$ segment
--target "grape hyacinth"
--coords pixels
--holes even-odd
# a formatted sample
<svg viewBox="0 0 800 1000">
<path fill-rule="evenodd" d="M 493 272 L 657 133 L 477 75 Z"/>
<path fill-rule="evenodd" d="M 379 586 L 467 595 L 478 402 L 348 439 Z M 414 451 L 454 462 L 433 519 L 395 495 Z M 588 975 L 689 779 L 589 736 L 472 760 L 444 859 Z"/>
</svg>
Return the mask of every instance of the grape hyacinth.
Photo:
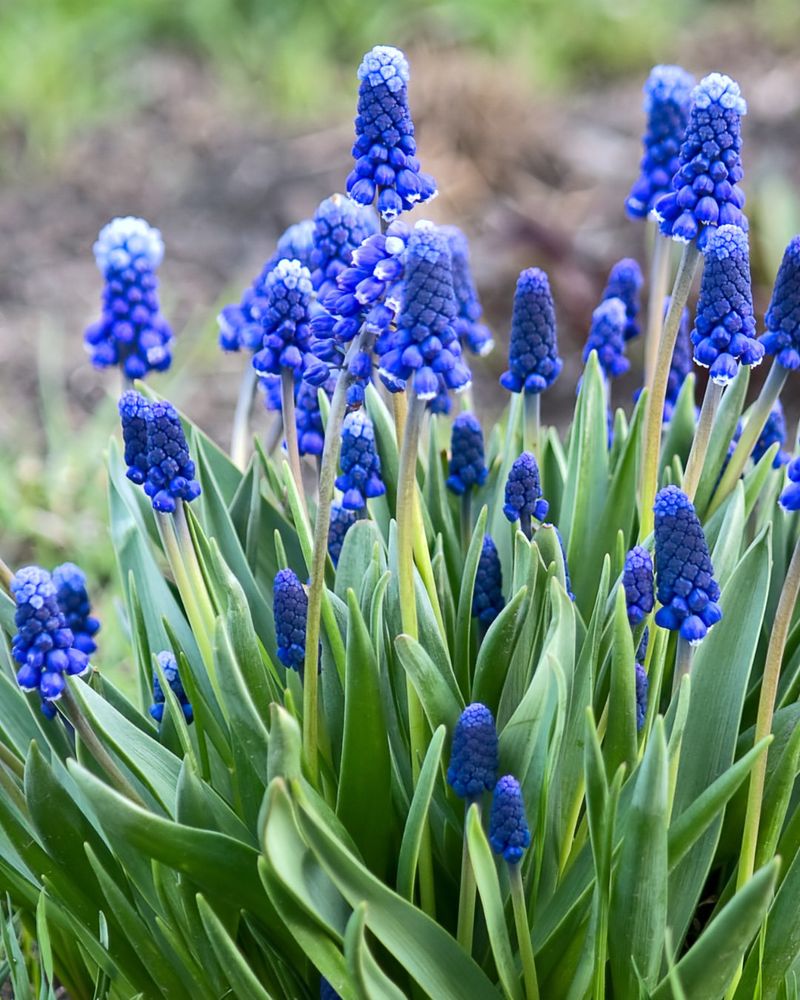
<svg viewBox="0 0 800 1000">
<path fill-rule="evenodd" d="M 427 201 L 437 194 L 436 184 L 432 177 L 422 172 L 417 158 L 413 124 L 408 103 L 409 66 L 404 54 L 396 48 L 378 45 L 366 54 L 358 70 L 360 83 L 357 116 L 355 120 L 356 140 L 352 149 L 355 165 L 347 180 L 347 191 L 352 199 L 362 205 L 372 205 L 377 197 L 377 209 L 384 219 L 391 220 L 401 213 Z"/>
<path fill-rule="evenodd" d="M 628 371 L 630 363 L 625 354 L 625 331 L 627 323 L 627 316 L 625 304 L 619 297 L 603 300 L 593 312 L 591 326 L 582 357 L 585 364 L 592 351 L 596 351 L 600 366 L 607 379 L 618 377 Z"/>
<path fill-rule="evenodd" d="M 539 469 L 534 454 L 524 451 L 513 463 L 506 484 L 503 511 L 507 519 L 513 521 L 524 518 L 532 518 L 541 522 L 545 516 L 550 506 L 542 496 Z"/>
<path fill-rule="evenodd" d="M 794 370 L 800 367 L 800 234 L 791 240 L 786 249 L 777 275 L 770 304 L 765 319 L 766 333 L 759 338 L 767 354 L 774 355 L 776 360 L 783 368 Z"/>
<path fill-rule="evenodd" d="M 52 574 L 52 579 L 56 588 L 58 606 L 64 616 L 67 627 L 73 632 L 73 646 L 88 656 L 96 651 L 97 647 L 94 637 L 100 628 L 100 621 L 91 615 L 91 606 L 86 586 L 86 577 L 82 570 L 73 563 L 67 562 L 55 568 Z"/>
<path fill-rule="evenodd" d="M 17 682 L 23 691 L 38 691 L 42 700 L 42 713 L 52 719 L 56 713 L 52 703 L 60 698 L 65 687 L 64 675 L 83 675 L 90 667 L 87 654 L 74 646 L 74 637 L 58 604 L 56 585 L 48 572 L 37 566 L 22 567 L 11 579 L 10 589 L 16 605 L 14 620 L 17 631 L 11 642 L 12 657 L 20 665 L 17 675 Z"/>
<path fill-rule="evenodd" d="M 787 471 L 787 477 L 789 482 L 780 496 L 779 501 L 781 506 L 785 511 L 790 512 L 800 510 L 800 458 L 794 458 L 788 466 Z"/>
<path fill-rule="evenodd" d="M 652 559 L 648 550 L 641 546 L 637 545 L 627 553 L 625 560 L 622 581 L 625 592 L 628 620 L 633 627 L 642 623 L 654 607 L 654 576 Z"/>
<path fill-rule="evenodd" d="M 555 312 L 547 275 L 537 267 L 521 271 L 517 282 L 513 307 L 509 355 L 509 370 L 499 377 L 502 386 L 512 392 L 534 394 L 541 393 L 552 385 L 562 370 L 563 363 L 558 353 Z"/>
<path fill-rule="evenodd" d="M 179 673 L 177 659 L 171 651 L 162 651 L 157 654 L 158 663 L 170 688 L 180 703 L 186 723 L 191 723 L 193 719 L 193 710 L 183 686 Z M 152 677 L 153 689 L 153 703 L 149 709 L 149 713 L 154 720 L 160 723 L 163 718 L 165 703 L 165 695 L 157 672 L 154 668 Z"/>
<path fill-rule="evenodd" d="M 642 663 L 637 661 L 635 664 L 635 684 L 636 706 L 636 718 L 637 732 L 642 730 L 646 717 L 648 701 L 649 679 Z"/>
<path fill-rule="evenodd" d="M 631 258 L 623 258 L 612 266 L 606 286 L 602 296 L 602 301 L 618 297 L 623 302 L 626 312 L 626 324 L 624 330 L 624 340 L 627 341 L 636 337 L 640 332 L 637 317 L 640 307 L 640 292 L 644 281 L 641 269 L 637 261 Z"/>
<path fill-rule="evenodd" d="M 487 533 L 484 537 L 477 569 L 472 602 L 472 614 L 484 628 L 488 628 L 506 606 L 502 591 L 502 569 L 497 548 L 492 538 Z"/>
<path fill-rule="evenodd" d="M 342 505 L 348 510 L 362 510 L 366 505 L 367 499 L 383 495 L 386 489 L 381 476 L 381 463 L 376 448 L 374 429 L 371 420 L 363 410 L 357 410 L 347 415 L 343 424 L 340 462 L 342 474 L 337 477 L 335 486 L 343 492 Z"/>
<path fill-rule="evenodd" d="M 332 501 L 328 541 L 328 549 L 333 565 L 337 566 L 346 534 L 349 529 L 358 519 L 358 515 L 356 511 L 346 508 L 338 497 Z"/>
<path fill-rule="evenodd" d="M 473 800 L 495 787 L 498 767 L 498 739 L 494 719 L 489 709 L 481 703 L 472 703 L 463 710 L 454 728 L 450 760 L 447 772 L 447 781 L 459 797 Z"/>
<path fill-rule="evenodd" d="M 145 493 L 150 499 L 155 510 L 164 513 L 173 513 L 179 499 L 190 503 L 200 495 L 201 489 L 195 478 L 195 466 L 189 455 L 188 447 L 180 419 L 174 407 L 166 401 L 148 402 L 144 411 L 147 437 L 146 463 L 147 469 L 143 485 Z M 131 410 L 127 405 L 120 408 L 127 455 L 127 441 L 130 432 L 126 426 Z M 138 421 L 141 408 L 140 403 L 134 420 Z"/>
<path fill-rule="evenodd" d="M 741 117 L 746 114 L 747 107 L 737 83 L 723 74 L 713 73 L 704 78 L 692 92 L 690 114 L 683 143 L 680 150 L 680 164 L 672 180 L 672 192 L 659 199 L 654 209 L 659 221 L 662 234 L 680 242 L 688 243 L 697 240 L 697 246 L 702 251 L 716 226 L 735 225 L 746 231 L 748 222 L 742 210 L 746 198 L 738 185 L 744 175 L 741 162 Z"/>
<path fill-rule="evenodd" d="M 378 219 L 372 209 L 361 205 L 339 194 L 335 194 L 321 202 L 314 215 L 313 242 L 308 264 L 314 289 L 321 296 L 336 288 L 336 280 L 339 274 L 351 264 L 352 253 L 370 236 L 378 232 Z"/>
<path fill-rule="evenodd" d="M 150 405 L 149 401 L 138 392 L 133 390 L 127 390 L 121 396 L 118 407 L 122 427 L 124 450 L 124 460 L 127 466 L 126 477 L 137 485 L 144 484 L 149 469 L 147 449 L 147 422 Z"/>
<path fill-rule="evenodd" d="M 449 489 L 458 495 L 462 495 L 474 488 L 483 485 L 488 475 L 488 470 L 485 464 L 483 432 L 479 421 L 473 413 L 461 413 L 455 419 L 452 426 L 451 447 L 451 456 L 449 466 L 449 473 L 446 484 Z"/>
<path fill-rule="evenodd" d="M 296 412 L 295 419 L 298 437 L 298 446 L 300 455 L 322 455 L 324 443 L 324 427 L 322 415 L 319 403 L 318 388 L 301 380 L 296 386 Z M 322 387 L 330 400 L 335 386 L 335 378 L 331 377 Z"/>
<path fill-rule="evenodd" d="M 705 250 L 705 267 L 703 272 L 694 329 L 690 338 L 695 346 L 694 357 L 695 362 L 710 369 L 710 379 L 724 386 L 736 376 L 739 364 L 755 366 L 761 363 L 765 348 L 755 338 L 755 319 L 753 309 L 747 236 L 739 227 L 726 224 L 716 229 L 708 241 Z"/>
<path fill-rule="evenodd" d="M 644 151 L 640 164 L 640 174 L 625 202 L 627 213 L 634 218 L 645 218 L 655 206 L 658 200 L 669 192 L 672 179 L 680 167 L 679 153 L 686 129 L 694 81 L 694 77 L 679 66 L 657 65 L 652 70 L 644 86 L 644 110 L 647 117 L 647 123 L 642 142 Z"/>
<path fill-rule="evenodd" d="M 267 306 L 266 280 L 281 259 L 298 260 L 308 268 L 310 262 L 315 228 L 313 220 L 305 220 L 289 227 L 279 238 L 275 252 L 267 261 L 259 274 L 245 291 L 239 303 L 225 306 L 221 311 L 217 320 L 219 328 L 219 345 L 225 351 L 236 351 L 244 349 L 254 352 L 261 347 L 263 335 L 261 318 Z"/>
<path fill-rule="evenodd" d="M 786 442 L 786 425 L 782 405 L 778 399 L 773 407 L 765 425 L 753 449 L 752 457 L 757 464 L 770 447 L 776 442 L 781 446 Z M 787 464 L 791 461 L 792 456 L 780 446 L 772 462 L 772 468 L 777 469 Z"/>
<path fill-rule="evenodd" d="M 446 235 L 451 254 L 454 290 L 458 307 L 458 311 L 454 326 L 461 345 L 477 356 L 487 356 L 494 346 L 492 336 L 487 326 L 480 322 L 483 311 L 474 282 L 470 266 L 469 243 L 463 232 L 455 225 L 440 226 L 440 231 Z"/>
<path fill-rule="evenodd" d="M 141 218 L 121 217 L 112 220 L 101 230 L 93 248 L 97 266 L 104 279 L 101 319 L 87 328 L 83 339 L 94 365 L 99 368 L 120 365 L 125 376 L 131 380 L 145 377 L 149 372 L 166 370 L 171 362 L 172 331 L 160 311 L 156 271 L 163 258 L 164 246 L 160 233 Z"/>
<path fill-rule="evenodd" d="M 509 864 L 515 864 L 520 861 L 531 840 L 520 783 L 511 775 L 506 775 L 497 780 L 492 801 L 489 824 L 489 840 L 492 848 L 496 854 L 502 855 Z"/>
<path fill-rule="evenodd" d="M 285 667 L 301 672 L 305 655 L 305 640 L 308 600 L 306 592 L 295 573 L 289 568 L 278 570 L 274 579 L 273 590 L 273 612 L 274 616 L 278 658 Z"/>
<path fill-rule="evenodd" d="M 673 484 L 660 490 L 655 501 L 655 559 L 657 575 L 658 599 L 663 606 L 656 612 L 655 623 L 668 630 L 679 630 L 682 637 L 693 645 L 701 641 L 709 629 L 721 619 L 722 612 L 718 604 L 720 590 L 714 576 L 705 536 L 692 504 L 686 495 Z"/>
<path fill-rule="evenodd" d="M 441 387 L 458 392 L 465 390 L 471 383 L 470 373 L 462 358 L 460 345 L 454 327 L 457 309 L 453 286 L 452 263 L 446 237 L 431 224 L 416 226 L 408 240 L 406 255 L 402 303 L 395 330 L 386 330 L 379 337 L 376 346 L 380 361 L 379 372 L 389 391 L 403 391 L 410 382 L 418 398 L 425 400 L 434 398 Z"/>
</svg>

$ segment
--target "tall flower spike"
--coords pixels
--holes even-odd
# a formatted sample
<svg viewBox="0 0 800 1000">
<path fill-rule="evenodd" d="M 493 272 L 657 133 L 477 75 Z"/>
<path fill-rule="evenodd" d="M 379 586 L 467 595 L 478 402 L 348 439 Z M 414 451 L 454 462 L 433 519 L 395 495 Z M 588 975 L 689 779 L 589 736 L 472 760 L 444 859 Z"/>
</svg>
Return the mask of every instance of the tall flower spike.
<svg viewBox="0 0 800 1000">
<path fill-rule="evenodd" d="M 385 220 L 391 220 L 401 213 L 427 201 L 437 194 L 436 184 L 432 177 L 421 172 L 417 157 L 413 124 L 408 103 L 409 66 L 404 54 L 398 49 L 388 46 L 375 46 L 364 58 L 358 70 L 360 83 L 357 116 L 355 120 L 356 139 L 352 152 L 355 162 L 354 168 L 347 179 L 347 191 L 351 198 L 362 205 L 372 205 L 377 195 L 377 209 Z"/>
<path fill-rule="evenodd" d="M 620 298 L 614 297 L 601 302 L 593 312 L 591 326 L 582 357 L 585 364 L 593 350 L 597 352 L 598 361 L 602 370 L 609 379 L 622 375 L 629 369 L 630 363 L 625 354 L 625 331 L 627 324 L 627 316 L 625 304 Z"/>
<path fill-rule="evenodd" d="M 464 233 L 457 226 L 447 225 L 439 228 L 447 238 L 452 258 L 453 282 L 458 309 L 458 313 L 454 325 L 462 347 L 479 356 L 484 356 L 490 353 L 493 347 L 493 340 L 490 330 L 480 321 L 483 311 L 474 282 L 470 265 L 469 243 Z"/>
<path fill-rule="evenodd" d="M 786 487 L 779 498 L 779 502 L 781 506 L 785 511 L 790 512 L 800 510 L 800 458 L 796 458 L 788 465 L 787 472 L 787 477 L 789 481 Z"/>
<path fill-rule="evenodd" d="M 483 432 L 479 421 L 473 413 L 461 413 L 455 419 L 452 426 L 451 445 L 451 455 L 447 483 L 448 489 L 460 496 L 472 488 L 482 486 L 489 474 L 485 462 Z"/>
<path fill-rule="evenodd" d="M 637 731 L 641 731 L 645 722 L 648 702 L 649 681 L 648 676 L 642 664 L 638 660 L 635 664 L 635 681 L 636 711 Z"/>
<path fill-rule="evenodd" d="M 472 613 L 484 628 L 488 628 L 503 609 L 505 605 L 502 590 L 502 568 L 495 543 L 489 535 L 485 535 L 483 541 L 477 569 L 472 602 Z"/>
<path fill-rule="evenodd" d="M 756 367 L 763 359 L 764 347 L 756 339 L 751 287 L 748 243 L 746 234 L 737 226 L 725 225 L 715 230 L 705 246 L 705 261 L 692 339 L 695 362 L 710 369 L 710 379 L 723 386 L 735 377 L 740 364 Z"/>
<path fill-rule="evenodd" d="M 690 116 L 680 154 L 680 165 L 672 180 L 672 192 L 657 201 L 654 211 L 659 219 L 661 233 L 686 244 L 696 239 L 698 248 L 702 250 L 715 226 L 734 225 L 747 230 L 747 220 L 742 210 L 746 198 L 738 185 L 744 175 L 741 162 L 741 117 L 746 114 L 747 107 L 737 83 L 723 74 L 713 73 L 704 78 L 692 92 Z"/>
<path fill-rule="evenodd" d="M 507 519 L 512 522 L 523 517 L 529 517 L 541 521 L 546 515 L 550 505 L 542 496 L 539 470 L 534 454 L 524 451 L 514 462 L 510 471 L 506 485 L 503 511 Z"/>
<path fill-rule="evenodd" d="M 792 370 L 800 368 L 800 234 L 791 240 L 786 249 L 776 279 L 770 304 L 765 319 L 766 333 L 759 339 L 768 355 L 776 355 L 776 361 L 785 368 Z"/>
<path fill-rule="evenodd" d="M 301 672 L 305 655 L 305 640 L 308 605 L 308 598 L 306 592 L 295 573 L 289 568 L 278 571 L 274 579 L 273 590 L 273 610 L 277 643 L 277 655 L 281 663 L 286 667 Z"/>
<path fill-rule="evenodd" d="M 447 776 L 447 781 L 460 798 L 475 799 L 495 787 L 498 764 L 498 739 L 494 719 L 489 709 L 481 703 L 472 703 L 463 710 L 454 728 L 451 753 Z"/>
<path fill-rule="evenodd" d="M 101 319 L 87 328 L 84 339 L 94 365 L 99 368 L 119 365 L 128 379 L 144 378 L 152 370 L 163 371 L 171 364 L 172 331 L 161 313 L 158 297 L 156 271 L 163 257 L 164 247 L 160 232 L 138 217 L 114 218 L 101 230 L 93 249 L 97 265 L 104 279 Z"/>
<path fill-rule="evenodd" d="M 521 271 L 517 282 L 513 307 L 509 355 L 509 370 L 499 377 L 503 387 L 512 392 L 540 393 L 552 385 L 562 370 L 563 363 L 558 354 L 555 311 L 547 275 L 537 267 Z"/>
<path fill-rule="evenodd" d="M 49 573 L 37 566 L 28 566 L 19 570 L 11 579 L 11 594 L 15 601 L 15 623 L 17 631 L 11 642 L 12 656 L 19 665 L 16 681 L 24 691 L 38 691 L 42 700 L 42 711 L 49 718 L 55 717 L 55 709 L 52 703 L 60 698 L 65 686 L 64 675 L 83 675 L 89 668 L 88 656 L 74 645 L 74 637 L 58 604 L 56 587 Z"/>
<path fill-rule="evenodd" d="M 495 853 L 503 856 L 509 864 L 515 864 L 520 861 L 531 840 L 520 784 L 512 775 L 505 775 L 498 780 L 494 792 L 491 808 L 489 824 L 489 841 Z"/>
<path fill-rule="evenodd" d="M 254 352 L 261 347 L 263 335 L 260 319 L 267 305 L 266 280 L 281 259 L 297 260 L 309 267 L 315 227 L 313 220 L 305 220 L 288 227 L 278 240 L 275 253 L 267 260 L 259 274 L 245 291 L 239 303 L 226 306 L 222 309 L 218 317 L 220 347 L 226 351 L 236 351 L 244 349 Z"/>
<path fill-rule="evenodd" d="M 121 420 L 124 448 L 124 459 L 127 466 L 126 477 L 137 485 L 142 485 L 145 481 L 149 467 L 147 457 L 147 418 L 150 408 L 150 402 L 138 392 L 133 390 L 127 390 L 122 395 L 117 406 Z"/>
<path fill-rule="evenodd" d="M 57 591 L 57 602 L 60 610 L 64 616 L 67 627 L 72 631 L 74 647 L 89 656 L 96 651 L 97 647 L 94 637 L 100 628 L 100 621 L 91 615 L 91 605 L 86 586 L 86 577 L 82 570 L 73 563 L 68 562 L 59 566 L 53 571 L 52 579 Z"/>
<path fill-rule="evenodd" d="M 640 330 L 637 319 L 640 307 L 640 292 L 644 281 L 641 269 L 637 261 L 631 258 L 623 258 L 613 265 L 609 274 L 607 284 L 602 296 L 602 300 L 617 298 L 621 299 L 624 304 L 626 312 L 626 323 L 624 331 L 625 342 L 639 335 Z"/>
<path fill-rule="evenodd" d="M 186 722 L 190 724 L 193 720 L 193 709 L 184 688 L 180 677 L 177 659 L 171 651 L 161 651 L 156 655 L 159 665 L 170 688 L 180 703 Z M 149 715 L 158 722 L 162 722 L 166 698 L 157 672 L 154 668 L 152 676 L 153 690 L 153 703 L 149 709 Z"/>
<path fill-rule="evenodd" d="M 328 549 L 333 565 L 337 566 L 346 534 L 349 529 L 358 519 L 357 512 L 344 507 L 341 499 L 335 497 L 332 502 L 328 541 Z"/>
<path fill-rule="evenodd" d="M 777 400 L 770 413 L 763 429 L 753 449 L 752 455 L 754 463 L 758 463 L 768 449 L 776 442 L 781 446 L 786 442 L 786 425 L 782 406 L 779 400 Z M 791 455 L 780 446 L 772 462 L 772 468 L 777 469 L 791 462 Z"/>
<path fill-rule="evenodd" d="M 367 499 L 383 495 L 386 488 L 381 477 L 381 463 L 376 448 L 374 429 L 372 422 L 364 410 L 357 410 L 347 415 L 343 424 L 340 462 L 342 473 L 336 480 L 336 487 L 343 491 L 342 505 L 349 510 L 359 510 L 365 507 Z"/>
<path fill-rule="evenodd" d="M 408 240 L 405 262 L 405 274 L 401 308 L 397 321 L 397 330 L 386 330 L 378 339 L 376 347 L 380 360 L 379 372 L 390 391 L 402 391 L 413 378 L 413 387 L 420 399 L 433 399 L 441 387 L 458 392 L 467 388 L 471 381 L 469 370 L 462 358 L 460 345 L 454 327 L 457 309 L 453 287 L 452 262 L 446 237 L 429 223 L 415 227 Z"/>
<path fill-rule="evenodd" d="M 328 292 L 335 289 L 337 276 L 351 264 L 352 253 L 370 236 L 378 231 L 378 220 L 371 207 L 365 207 L 339 194 L 335 194 L 321 202 L 314 215 L 313 244 L 308 265 L 310 270 L 313 287 L 321 297 Z"/>
<path fill-rule="evenodd" d="M 146 411 L 147 445 L 147 470 L 144 488 L 146 495 L 151 498 L 153 509 L 163 513 L 173 513 L 179 499 L 190 503 L 200 495 L 201 489 L 195 478 L 195 466 L 189 455 L 188 447 L 181 422 L 177 412 L 171 404 L 165 401 L 155 401 L 150 403 Z"/>
<path fill-rule="evenodd" d="M 652 559 L 647 549 L 637 545 L 626 554 L 622 580 L 625 593 L 628 619 L 632 626 L 638 626 L 654 608 L 654 575 Z"/>
<path fill-rule="evenodd" d="M 645 218 L 654 207 L 659 198 L 669 192 L 670 184 L 680 165 L 679 154 L 687 123 L 694 77 L 679 66 L 657 65 L 652 70 L 644 87 L 644 109 L 647 116 L 646 130 L 642 139 L 644 151 L 640 164 L 640 174 L 624 204 L 628 213 L 632 218 Z"/>
<path fill-rule="evenodd" d="M 663 628 L 680 632 L 681 636 L 693 645 L 704 638 L 710 628 L 722 618 L 722 612 L 718 604 L 720 589 L 715 579 L 705 536 L 692 504 L 686 495 L 673 484 L 659 491 L 655 501 L 655 556 L 659 602 L 663 605 L 656 613 L 655 623 Z"/>
</svg>

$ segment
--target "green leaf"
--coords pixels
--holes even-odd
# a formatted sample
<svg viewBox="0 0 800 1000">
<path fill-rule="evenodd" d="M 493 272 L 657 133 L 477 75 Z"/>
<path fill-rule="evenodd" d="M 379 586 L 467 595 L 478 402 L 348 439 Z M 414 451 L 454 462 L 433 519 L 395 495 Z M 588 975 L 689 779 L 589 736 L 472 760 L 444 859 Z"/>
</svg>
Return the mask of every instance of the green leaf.
<svg viewBox="0 0 800 1000">
<path fill-rule="evenodd" d="M 345 536 L 336 570 L 335 587 L 336 596 L 345 602 L 348 589 L 352 588 L 356 595 L 360 595 L 364 579 L 373 558 L 373 554 L 376 544 L 383 550 L 383 541 L 374 522 L 367 520 L 359 520 L 349 528 Z"/>
<path fill-rule="evenodd" d="M 347 926 L 345 937 L 345 955 L 352 978 L 359 991 L 359 1000 L 404 1000 L 405 995 L 383 972 L 371 954 L 366 939 L 366 920 L 367 906 L 362 903 L 355 908 Z"/>
<path fill-rule="evenodd" d="M 443 675 L 421 644 L 407 635 L 399 635 L 395 640 L 395 647 L 401 663 L 413 685 L 432 729 L 444 724 L 450 730 L 455 724 L 464 706 L 464 702 L 451 671 L 449 675 Z"/>
<path fill-rule="evenodd" d="M 439 726 L 435 731 L 428 746 L 416 784 L 407 817 L 398 858 L 397 879 L 396 884 L 398 894 L 408 900 L 413 902 L 415 878 L 422 839 L 430 808 L 437 775 L 439 770 L 446 733 L 446 726 Z"/>
<path fill-rule="evenodd" d="M 672 417 L 668 425 L 661 454 L 661 467 L 659 473 L 659 482 L 663 475 L 663 469 L 676 455 L 684 466 L 688 458 L 696 429 L 696 410 L 695 393 L 696 377 L 694 372 L 690 372 L 685 379 L 674 407 Z"/>
<path fill-rule="evenodd" d="M 715 418 L 707 451 L 694 501 L 695 507 L 701 519 L 711 499 L 741 415 L 749 384 L 750 370 L 749 366 L 741 365 L 736 376 L 724 393 Z"/>
<path fill-rule="evenodd" d="M 477 520 L 463 566 L 456 621 L 455 658 L 455 672 L 460 691 L 464 697 L 468 696 L 470 684 L 470 638 L 472 618 L 473 591 L 487 523 L 488 509 L 484 506 L 481 510 Z"/>
<path fill-rule="evenodd" d="M 627 616 L 625 589 L 620 585 L 617 590 L 613 624 L 613 640 L 611 666 L 611 680 L 608 707 L 608 724 L 603 746 L 603 751 L 609 777 L 613 776 L 620 765 L 625 764 L 629 775 L 637 759 L 636 699 L 635 684 L 635 653 L 631 631 Z"/>
<path fill-rule="evenodd" d="M 481 643 L 477 658 L 472 689 L 471 700 L 481 702 L 486 705 L 496 714 L 521 623 L 525 615 L 532 613 L 528 600 L 528 588 L 524 585 L 503 609 L 489 628 Z"/>
<path fill-rule="evenodd" d="M 264 988 L 253 973 L 233 940 L 202 894 L 198 894 L 196 898 L 201 919 L 210 943 L 220 965 L 225 971 L 234 996 L 241 1000 L 272 1000 L 271 996 Z"/>
</svg>

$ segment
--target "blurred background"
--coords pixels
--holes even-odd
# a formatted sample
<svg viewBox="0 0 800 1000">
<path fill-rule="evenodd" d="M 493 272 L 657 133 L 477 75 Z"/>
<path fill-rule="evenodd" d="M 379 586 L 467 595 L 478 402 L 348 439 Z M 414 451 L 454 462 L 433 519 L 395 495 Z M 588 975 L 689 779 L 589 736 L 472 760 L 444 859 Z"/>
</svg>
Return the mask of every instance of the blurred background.
<svg viewBox="0 0 800 1000">
<path fill-rule="evenodd" d="M 350 0 L 12 0 L 0 8 L 0 552 L 12 567 L 34 560 L 48 567 L 69 558 L 84 566 L 105 627 L 100 636 L 103 665 L 119 662 L 124 648 L 113 610 L 114 567 L 105 522 L 104 448 L 116 424 L 117 372 L 94 372 L 82 350 L 82 331 L 98 314 L 101 283 L 90 249 L 100 227 L 114 215 L 142 215 L 163 231 L 167 253 L 160 271 L 163 308 L 177 335 L 173 369 L 152 383 L 225 444 L 245 356 L 220 354 L 214 318 L 221 304 L 238 299 L 288 224 L 311 215 L 319 200 L 342 187 L 349 170 L 359 59 L 376 42 L 402 46 L 411 62 L 410 96 L 423 168 L 438 180 L 441 196 L 422 214 L 461 226 L 471 239 L 475 276 L 497 344 L 494 355 L 476 364 L 477 404 L 491 417 L 506 401 L 495 379 L 504 366 L 514 283 L 520 268 L 535 265 L 548 269 L 556 301 L 565 371 L 543 406 L 545 422 L 566 422 L 573 406 L 583 340 L 612 262 L 633 255 L 646 267 L 644 227 L 626 220 L 622 202 L 637 172 L 643 123 L 641 87 L 654 62 L 679 62 L 698 76 L 717 69 L 737 78 L 750 107 L 744 126 L 744 155 L 757 310 L 762 317 L 783 247 L 800 226 L 800 4 L 795 0 L 701 2 L 697 0 L 405 0 L 404 4 Z M 616 405 L 628 405 L 641 379 L 641 345 L 634 345 L 632 373 L 614 388 Z"/>
</svg>

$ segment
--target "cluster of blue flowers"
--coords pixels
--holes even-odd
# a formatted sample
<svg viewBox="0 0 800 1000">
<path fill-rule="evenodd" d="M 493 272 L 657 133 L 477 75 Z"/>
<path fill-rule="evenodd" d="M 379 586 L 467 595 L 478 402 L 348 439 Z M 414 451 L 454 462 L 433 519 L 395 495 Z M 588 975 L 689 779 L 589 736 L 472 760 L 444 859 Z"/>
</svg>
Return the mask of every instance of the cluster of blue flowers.
<svg viewBox="0 0 800 1000">
<path fill-rule="evenodd" d="M 643 622 L 654 608 L 654 582 L 653 563 L 649 551 L 642 546 L 636 546 L 626 554 L 622 580 L 625 593 L 628 618 L 631 625 L 635 627 Z"/>
<path fill-rule="evenodd" d="M 279 570 L 274 579 L 273 588 L 273 609 L 276 633 L 278 658 L 285 667 L 302 673 L 305 654 L 305 638 L 308 607 L 308 597 L 297 575 L 289 568 Z"/>
<path fill-rule="evenodd" d="M 776 357 L 776 361 L 786 369 L 794 370 L 800 367 L 800 235 L 794 237 L 787 246 L 776 279 L 770 304 L 765 319 L 766 333 L 759 339 L 766 353 Z"/>
<path fill-rule="evenodd" d="M 779 498 L 779 502 L 783 509 L 790 512 L 800 510 L 800 458 L 796 458 L 788 465 L 787 472 L 788 484 Z"/>
<path fill-rule="evenodd" d="M 376 447 L 374 428 L 371 420 L 363 410 L 354 411 L 346 416 L 342 430 L 342 442 L 340 462 L 342 473 L 336 480 L 336 487 L 343 492 L 342 505 L 345 509 L 357 511 L 365 508 L 367 499 L 384 495 L 386 488 L 381 476 L 381 466 Z"/>
<path fill-rule="evenodd" d="M 583 362 L 587 361 L 592 351 L 596 351 L 599 364 L 607 379 L 611 379 L 624 374 L 630 367 L 630 363 L 625 354 L 625 333 L 628 323 L 626 306 L 622 299 L 615 297 L 603 300 L 593 312 L 589 334 L 583 353 Z"/>
<path fill-rule="evenodd" d="M 752 456 L 754 463 L 758 463 L 763 456 L 773 444 L 778 443 L 779 448 L 774 457 L 771 467 L 778 469 L 791 461 L 791 455 L 781 447 L 786 442 L 786 425 L 782 405 L 777 400 L 769 415 L 762 431 L 754 446 Z"/>
<path fill-rule="evenodd" d="M 558 354 L 555 311 L 547 275 L 537 267 L 521 271 L 517 282 L 513 306 L 509 353 L 509 369 L 500 378 L 501 386 L 512 392 L 541 393 L 552 385 L 562 370 L 563 363 Z"/>
<path fill-rule="evenodd" d="M 472 614 L 484 629 L 488 628 L 504 608 L 505 602 L 502 591 L 502 568 L 497 548 L 491 536 L 485 534 L 477 569 L 472 602 Z"/>
<path fill-rule="evenodd" d="M 529 452 L 523 452 L 513 463 L 506 483 L 503 512 L 509 521 L 532 519 L 542 521 L 548 512 L 549 504 L 542 496 L 539 468 L 534 455 Z"/>
<path fill-rule="evenodd" d="M 472 353 L 482 357 L 490 353 L 493 347 L 492 335 L 487 326 L 480 322 L 483 311 L 474 282 L 470 265 L 469 243 L 464 233 L 457 226 L 449 225 L 440 227 L 447 239 L 451 255 L 452 264 L 453 284 L 458 309 L 454 326 L 461 345 Z"/>
<path fill-rule="evenodd" d="M 100 621 L 91 614 L 91 605 L 86 585 L 86 577 L 82 570 L 73 563 L 67 562 L 55 568 L 52 574 L 52 579 L 55 586 L 58 606 L 64 616 L 66 625 L 72 631 L 74 647 L 89 656 L 96 651 L 97 647 L 94 637 L 100 628 Z"/>
<path fill-rule="evenodd" d="M 614 264 L 609 274 L 608 280 L 602 296 L 602 301 L 615 298 L 621 299 L 625 307 L 626 321 L 623 333 L 625 342 L 639 335 L 640 330 L 637 318 L 640 308 L 640 293 L 644 281 L 641 269 L 637 261 L 631 258 L 623 258 Z"/>
<path fill-rule="evenodd" d="M 462 495 L 482 485 L 486 480 L 488 472 L 485 462 L 483 433 L 480 423 L 474 414 L 466 412 L 458 415 L 453 422 L 451 438 L 451 456 L 449 466 L 449 473 L 446 484 L 449 489 L 458 495 Z"/>
<path fill-rule="evenodd" d="M 345 507 L 341 499 L 335 497 L 332 503 L 328 540 L 328 549 L 333 565 L 337 566 L 346 534 L 349 529 L 358 519 L 358 512 Z"/>
<path fill-rule="evenodd" d="M 193 709 L 184 688 L 180 677 L 177 659 L 171 651 L 162 651 L 157 654 L 157 660 L 166 681 L 181 706 L 185 720 L 190 724 L 193 720 Z M 153 719 L 160 723 L 163 718 L 166 699 L 158 673 L 154 668 L 152 676 L 153 692 L 153 704 L 149 707 L 149 712 Z"/>
</svg>

